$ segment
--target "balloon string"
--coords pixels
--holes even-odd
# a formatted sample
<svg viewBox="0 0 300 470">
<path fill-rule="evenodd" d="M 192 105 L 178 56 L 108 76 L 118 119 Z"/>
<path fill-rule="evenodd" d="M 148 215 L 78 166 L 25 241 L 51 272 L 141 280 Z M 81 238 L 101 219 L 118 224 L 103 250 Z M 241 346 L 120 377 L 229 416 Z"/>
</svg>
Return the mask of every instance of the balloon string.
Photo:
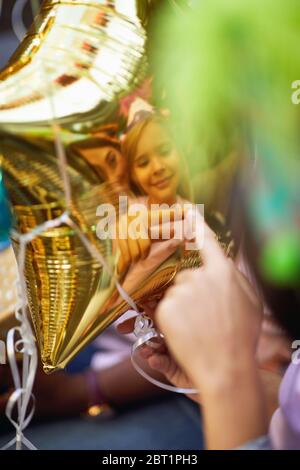
<svg viewBox="0 0 300 470">
<path fill-rule="evenodd" d="M 19 271 L 19 289 L 20 305 L 15 314 L 21 326 L 10 329 L 7 336 L 7 353 L 15 390 L 9 398 L 6 407 L 6 416 L 16 430 L 16 436 L 7 444 L 2 448 L 5 449 L 9 448 L 16 443 L 16 449 L 21 450 L 23 444 L 32 451 L 36 447 L 24 436 L 23 432 L 30 422 L 33 416 L 35 407 L 32 392 L 38 362 L 34 336 L 32 331 L 30 322 L 27 316 L 27 299 L 24 275 L 25 257 L 25 251 L 26 245 L 35 235 L 31 232 L 29 238 L 29 234 L 19 235 L 20 247 L 17 260 Z M 22 376 L 21 378 L 17 363 L 17 353 L 22 355 Z M 33 400 L 33 404 L 30 412 L 27 411 L 31 397 Z M 13 419 L 13 412 L 16 406 L 17 410 L 17 418 Z M 15 341 L 15 335 L 17 333 L 21 336 L 19 340 Z"/>
<path fill-rule="evenodd" d="M 122 287 L 109 265 L 99 251 L 88 239 L 71 219 L 68 213 L 72 206 L 72 194 L 67 167 L 67 163 L 65 151 L 61 137 L 61 128 L 56 122 L 56 118 L 52 79 L 51 74 L 47 74 L 46 67 L 42 67 L 45 77 L 45 81 L 49 86 L 49 102 L 51 107 L 52 117 L 49 123 L 53 129 L 55 149 L 58 159 L 58 165 L 63 185 L 67 210 L 59 217 L 35 227 L 31 232 L 21 235 L 14 233 L 19 240 L 20 244 L 18 260 L 21 300 L 21 308 L 16 310 L 16 318 L 20 323 L 20 327 L 14 328 L 9 331 L 7 341 L 8 356 L 14 382 L 15 390 L 9 399 L 6 408 L 6 415 L 16 430 L 16 436 L 3 448 L 9 448 L 16 442 L 16 449 L 21 449 L 23 444 L 30 449 L 35 449 L 34 445 L 24 436 L 23 432 L 30 422 L 34 413 L 35 406 L 32 392 L 37 366 L 37 353 L 35 341 L 27 314 L 27 303 L 26 286 L 24 274 L 26 245 L 43 232 L 50 229 L 66 224 L 74 229 L 88 251 L 111 276 L 121 297 L 138 313 L 138 308 L 131 297 Z M 151 377 L 136 364 L 132 353 L 132 362 L 137 371 L 148 380 L 159 387 L 181 393 L 198 393 L 192 389 L 181 389 L 164 384 Z M 15 33 L 18 37 L 22 35 L 20 31 L 20 4 L 23 9 L 24 1 L 18 0 L 14 11 L 18 19 L 13 21 Z M 16 356 L 16 348 L 21 345 L 22 347 L 20 351 L 23 355 L 23 361 L 22 380 L 19 373 Z M 149 341 L 149 330 L 147 335 L 140 330 L 140 336 L 134 345 Z M 17 405 L 17 420 L 13 419 L 12 412 Z M 22 338 L 15 343 L 14 338 L 17 331 Z M 27 413 L 31 397 L 33 401 L 31 411 Z M 157 333 L 152 328 L 151 337 L 158 337 Z"/>
<path fill-rule="evenodd" d="M 19 286 L 20 306 L 15 313 L 16 319 L 20 322 L 20 326 L 9 330 L 7 338 L 7 352 L 15 388 L 6 405 L 6 415 L 9 420 L 16 430 L 16 436 L 2 448 L 7 449 L 16 443 L 16 449 L 21 450 L 23 444 L 29 449 L 33 450 L 37 448 L 25 437 L 23 433 L 33 417 L 35 408 L 35 401 L 32 392 L 38 361 L 37 351 L 30 321 L 27 316 L 27 300 L 25 276 L 25 265 L 26 245 L 46 230 L 52 229 L 65 224 L 73 228 L 89 252 L 109 273 L 116 283 L 117 288 L 122 298 L 138 313 L 137 305 L 121 286 L 106 261 L 98 250 L 89 241 L 76 224 L 68 216 L 72 206 L 72 195 L 67 166 L 66 156 L 61 137 L 61 128 L 56 122 L 55 105 L 53 95 L 53 85 L 48 76 L 46 68 L 42 66 L 41 70 L 45 73 L 45 82 L 50 86 L 48 95 L 52 113 L 52 118 L 49 123 L 53 129 L 55 149 L 58 159 L 59 172 L 62 179 L 66 203 L 66 211 L 58 217 L 52 220 L 44 222 L 25 234 L 20 235 L 16 231 L 12 231 L 12 236 L 19 241 L 19 252 L 17 258 L 19 274 Z M 23 36 L 22 28 L 21 15 L 25 1 L 18 0 L 14 9 L 13 25 L 15 33 L 18 37 Z M 16 353 L 22 353 L 22 379 L 19 372 Z M 17 407 L 17 418 L 13 419 L 13 410 Z M 20 334 L 20 339 L 15 342 L 15 333 Z M 32 398 L 32 407 L 28 414 L 28 407 Z"/>
<path fill-rule="evenodd" d="M 134 332 L 137 338 L 136 342 L 132 346 L 131 362 L 136 371 L 144 378 L 156 386 L 165 390 L 183 394 L 197 394 L 200 392 L 194 388 L 183 388 L 164 383 L 153 377 L 144 370 L 138 363 L 135 358 L 135 353 L 139 354 L 138 353 L 139 348 L 144 345 L 151 346 L 151 339 L 156 338 L 163 338 L 153 327 L 152 321 L 147 316 L 143 315 L 138 315 L 135 322 L 135 328 Z"/>
<path fill-rule="evenodd" d="M 67 161 L 64 147 L 61 138 L 61 128 L 56 122 L 56 117 L 52 83 L 48 79 L 49 89 L 49 100 L 51 104 L 52 116 L 52 120 L 51 124 L 54 132 L 55 142 L 55 146 L 58 158 L 58 162 L 59 170 L 61 174 L 63 182 L 64 191 L 66 198 L 66 205 L 69 210 L 72 206 L 72 193 L 71 186 L 67 169 Z M 74 229 L 91 256 L 95 258 L 103 268 L 105 268 L 115 282 L 116 287 L 120 295 L 123 299 L 134 310 L 139 313 L 137 306 L 129 294 L 123 289 L 111 268 L 105 259 L 99 251 L 88 239 L 73 220 L 69 216 L 67 210 L 64 214 L 64 222 L 69 226 Z"/>
<path fill-rule="evenodd" d="M 17 0 L 12 10 L 12 27 L 15 34 L 19 41 L 21 41 L 25 35 L 26 33 L 26 28 L 23 21 L 23 11 L 25 6 L 27 2 L 27 0 Z"/>
<path fill-rule="evenodd" d="M 67 170 L 67 163 L 65 151 L 63 145 L 60 134 L 60 128 L 55 122 L 53 118 L 52 126 L 54 134 L 54 139 L 55 147 L 58 159 L 59 170 L 62 178 L 64 190 L 66 201 L 66 206 L 69 210 L 72 205 L 72 200 L 71 187 Z"/>
<path fill-rule="evenodd" d="M 78 226 L 71 219 L 68 212 L 66 211 L 55 219 L 45 222 L 34 228 L 31 232 L 21 235 L 15 233 L 15 237 L 19 239 L 20 243 L 20 248 L 18 258 L 18 264 L 20 277 L 21 295 L 22 300 L 21 311 L 16 310 L 16 317 L 21 323 L 20 327 L 11 329 L 8 334 L 7 345 L 8 355 L 14 383 L 15 387 L 15 391 L 9 399 L 6 409 L 6 416 L 16 429 L 16 437 L 3 448 L 9 448 L 16 442 L 16 449 L 21 449 L 23 444 L 30 449 L 35 449 L 34 445 L 24 436 L 23 432 L 31 420 L 34 413 L 34 403 L 30 412 L 26 418 L 26 414 L 32 392 L 37 365 L 37 353 L 35 342 L 30 323 L 27 317 L 27 298 L 24 274 L 26 245 L 39 235 L 46 230 L 52 229 L 64 223 L 74 229 L 84 245 L 92 256 L 96 259 L 103 268 L 105 268 L 114 280 L 120 295 L 137 313 L 138 309 L 134 301 L 128 293 L 122 288 L 104 257 L 82 232 Z M 137 339 L 133 346 L 131 358 L 132 363 L 137 372 L 150 382 L 159 387 L 169 391 L 187 394 L 197 394 L 198 390 L 190 388 L 181 388 L 166 384 L 152 377 L 144 370 L 137 363 L 134 356 L 139 347 L 146 343 L 149 344 L 150 339 L 160 337 L 152 326 L 152 321 L 145 316 L 139 315 L 137 316 L 135 332 Z M 19 344 L 23 344 L 23 366 L 22 383 L 19 374 L 16 358 L 16 353 L 15 349 Z M 13 420 L 12 413 L 15 405 L 17 405 L 18 411 L 18 420 Z M 17 330 L 22 338 L 18 342 L 14 343 L 14 336 Z M 197 237 L 198 246 L 200 249 L 201 240 Z M 188 218 L 194 217 L 192 213 L 187 215 Z"/>
<path fill-rule="evenodd" d="M 33 416 L 35 408 L 34 402 L 35 402 L 32 392 L 38 362 L 38 358 L 36 345 L 30 322 L 27 315 L 27 301 L 26 286 L 24 274 L 25 265 L 26 245 L 31 242 L 34 238 L 46 230 L 52 229 L 59 226 L 68 220 L 68 213 L 65 212 L 57 218 L 50 221 L 47 221 L 36 227 L 30 232 L 21 235 L 12 230 L 12 236 L 20 242 L 19 252 L 17 258 L 19 273 L 19 306 L 16 311 L 16 319 L 20 322 L 20 326 L 10 329 L 7 336 L 7 353 L 14 384 L 15 390 L 10 397 L 6 406 L 6 416 L 16 430 L 16 436 L 7 444 L 2 449 L 7 449 L 16 443 L 16 449 L 20 450 L 23 444 L 31 450 L 36 449 L 34 445 L 24 436 L 23 432 L 30 422 Z M 21 379 L 17 363 L 16 353 L 22 354 L 22 377 Z M 34 400 L 31 411 L 27 414 L 30 399 Z M 12 415 L 16 406 L 17 408 L 17 419 L 15 420 Z M 15 341 L 15 335 L 17 333 L 21 336 L 19 340 Z"/>
<path fill-rule="evenodd" d="M 72 191 L 68 173 L 67 172 L 67 162 L 64 147 L 60 135 L 61 128 L 56 122 L 55 104 L 54 104 L 52 83 L 48 81 L 49 87 L 49 99 L 51 104 L 52 116 L 52 120 L 51 124 L 54 132 L 55 142 L 55 146 L 58 158 L 58 163 L 63 182 L 64 191 L 66 199 L 66 206 L 70 209 L 72 205 Z M 103 268 L 105 268 L 110 275 L 114 280 L 118 291 L 120 295 L 127 304 L 138 313 L 140 313 L 134 301 L 119 283 L 115 275 L 106 261 L 97 248 L 90 242 L 73 220 L 69 217 L 68 212 L 65 212 L 65 223 L 74 229 L 84 245 L 92 256 L 98 261 Z"/>
<path fill-rule="evenodd" d="M 7 351 L 15 389 L 13 393 L 10 397 L 6 406 L 6 416 L 16 430 L 16 436 L 3 447 L 3 450 L 9 448 L 16 443 L 16 450 L 22 449 L 22 442 L 28 449 L 35 450 L 35 446 L 24 436 L 23 432 L 30 422 L 34 413 L 35 407 L 33 403 L 30 413 L 26 416 L 30 398 L 34 399 L 32 392 L 38 362 L 37 357 L 37 351 L 31 325 L 27 316 L 27 300 L 26 287 L 24 275 L 25 261 L 26 245 L 46 230 L 52 229 L 65 224 L 74 229 L 84 245 L 90 253 L 111 276 L 115 280 L 116 286 L 122 298 L 138 313 L 136 304 L 119 283 L 105 259 L 97 249 L 87 238 L 81 231 L 79 227 L 70 219 L 68 211 L 66 211 L 55 219 L 43 223 L 36 227 L 31 232 L 21 235 L 13 231 L 14 238 L 19 240 L 20 245 L 18 259 L 19 277 L 21 300 L 21 308 L 16 310 L 16 318 L 21 322 L 21 326 L 9 330 L 7 338 Z M 22 380 L 21 380 L 17 364 L 16 351 L 23 354 Z M 17 420 L 14 420 L 12 416 L 15 406 L 17 406 Z M 21 338 L 19 341 L 15 342 L 14 337 L 17 331 Z M 21 350 L 16 349 L 21 345 Z"/>
<path fill-rule="evenodd" d="M 16 449 L 21 450 L 23 444 L 28 448 L 32 450 L 36 449 L 34 445 L 24 436 L 23 432 L 30 422 L 33 416 L 35 407 L 32 391 L 38 359 L 37 358 L 37 351 L 31 337 L 27 343 L 25 339 L 27 332 L 21 331 L 22 326 L 11 329 L 8 333 L 7 344 L 8 357 L 15 388 L 15 390 L 10 397 L 6 406 L 6 416 L 16 430 L 16 436 L 1 449 L 4 450 L 9 448 L 16 443 Z M 26 362 L 28 359 L 28 368 L 23 369 L 22 383 L 20 377 L 16 357 L 16 346 L 22 342 L 23 346 L 22 352 Z M 31 397 L 33 400 L 33 404 L 30 413 L 26 414 Z M 17 406 L 18 414 L 16 420 L 12 417 L 15 406 Z M 18 332 L 22 339 L 15 343 L 14 335 Z M 29 332 L 29 337 L 31 336 Z"/>
<path fill-rule="evenodd" d="M 66 223 L 76 231 L 78 236 L 91 255 L 91 256 L 95 258 L 103 268 L 105 268 L 114 281 L 117 289 L 120 295 L 127 304 L 134 310 L 139 313 L 138 307 L 132 298 L 120 284 L 115 274 L 105 259 L 99 251 L 88 239 L 80 230 L 78 226 L 69 218 Z"/>
<path fill-rule="evenodd" d="M 48 94 L 49 102 L 51 110 L 51 118 L 49 123 L 52 128 L 54 136 L 54 142 L 57 158 L 58 156 L 58 169 L 62 179 L 63 186 L 65 197 L 66 205 L 67 209 L 71 210 L 72 204 L 72 195 L 71 186 L 67 169 L 67 160 L 64 147 L 62 142 L 61 135 L 61 127 L 56 122 L 56 116 L 54 96 L 54 86 L 51 80 L 51 73 L 46 73 L 50 71 L 46 67 L 42 65 L 42 70 L 44 74 L 45 82 L 48 86 Z"/>
<path fill-rule="evenodd" d="M 138 354 L 138 350 L 142 345 L 153 346 L 150 339 L 157 338 L 162 338 L 164 337 L 153 328 L 153 321 L 145 315 L 140 314 L 136 317 L 135 324 L 134 333 L 137 339 L 132 347 L 131 362 L 138 373 L 151 383 L 165 390 L 188 395 L 193 394 L 198 394 L 199 390 L 192 388 L 186 388 L 178 387 L 168 384 L 166 384 L 156 379 L 146 372 L 137 362 L 135 358 L 135 354 Z M 204 241 L 204 229 L 203 218 L 199 218 L 199 214 L 196 208 L 192 208 L 187 211 L 185 219 L 187 224 L 190 224 L 191 228 L 196 222 L 195 233 L 195 246 L 198 251 L 202 249 Z"/>
</svg>

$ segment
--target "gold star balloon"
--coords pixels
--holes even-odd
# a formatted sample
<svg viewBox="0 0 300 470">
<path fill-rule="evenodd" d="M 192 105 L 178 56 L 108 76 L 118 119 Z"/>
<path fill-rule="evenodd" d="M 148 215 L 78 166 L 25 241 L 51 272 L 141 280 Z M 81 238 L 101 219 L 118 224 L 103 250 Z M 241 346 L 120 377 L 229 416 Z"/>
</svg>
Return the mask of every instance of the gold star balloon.
<svg viewBox="0 0 300 470">
<path fill-rule="evenodd" d="M 147 40 L 146 25 L 152 11 L 156 10 L 160 2 L 125 0 L 45 0 L 26 36 L 0 75 L 0 151 L 5 183 L 14 214 L 16 231 L 22 234 L 29 234 L 41 224 L 48 223 L 47 227 L 26 243 L 25 276 L 29 309 L 44 369 L 47 373 L 63 367 L 90 341 L 101 332 L 128 308 L 128 303 L 120 296 L 116 283 L 116 278 L 138 304 L 145 299 L 159 297 L 179 269 L 200 265 L 199 252 L 183 254 L 182 249 L 175 247 L 137 276 L 127 277 L 127 272 L 119 272 L 116 268 L 120 254 L 112 239 L 98 239 L 96 214 L 98 205 L 112 203 L 119 214 L 119 194 L 132 194 L 118 138 L 118 129 L 125 123 L 119 112 L 130 95 L 143 83 L 148 73 L 146 52 Z M 20 248 L 17 235 L 12 237 L 15 251 Z M 99 256 L 93 256 L 87 245 L 86 240 Z M 60 224 L 51 223 L 59 218 Z M 101 262 L 105 258 L 106 268 Z"/>
</svg>

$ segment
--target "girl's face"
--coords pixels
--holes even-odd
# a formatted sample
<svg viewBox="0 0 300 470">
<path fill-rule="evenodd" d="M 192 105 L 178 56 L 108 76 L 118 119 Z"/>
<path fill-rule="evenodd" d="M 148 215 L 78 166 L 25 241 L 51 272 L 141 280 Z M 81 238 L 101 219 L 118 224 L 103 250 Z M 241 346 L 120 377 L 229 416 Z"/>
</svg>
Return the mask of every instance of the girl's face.
<svg viewBox="0 0 300 470">
<path fill-rule="evenodd" d="M 176 201 L 176 195 L 179 182 L 179 156 L 166 130 L 158 123 L 154 122 L 150 122 L 143 131 L 137 147 L 137 151 L 133 163 L 133 181 L 143 192 L 149 196 L 149 202 L 159 204 L 163 203 L 172 204 Z"/>
<path fill-rule="evenodd" d="M 118 150 L 113 147 L 108 146 L 106 147 L 99 147 L 100 148 L 96 148 L 86 149 L 81 151 L 85 158 L 96 170 L 105 181 L 111 183 L 123 183 L 126 178 L 127 171 L 126 170 L 126 163 L 125 159 Z"/>
</svg>

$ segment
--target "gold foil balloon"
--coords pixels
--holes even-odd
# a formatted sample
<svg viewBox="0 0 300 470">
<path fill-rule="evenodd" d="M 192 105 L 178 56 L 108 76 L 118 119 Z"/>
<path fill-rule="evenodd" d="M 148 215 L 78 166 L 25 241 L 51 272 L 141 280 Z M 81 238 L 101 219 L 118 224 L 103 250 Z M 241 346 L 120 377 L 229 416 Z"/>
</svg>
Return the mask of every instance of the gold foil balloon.
<svg viewBox="0 0 300 470">
<path fill-rule="evenodd" d="M 101 138 L 103 126 L 115 121 L 120 98 L 130 93 L 145 76 L 147 67 L 145 50 L 147 35 L 144 27 L 152 6 L 157 7 L 158 2 L 126 0 L 45 0 L 30 30 L 4 70 L 0 73 L 0 151 L 6 186 L 13 208 L 17 232 L 28 233 L 44 222 L 50 222 L 45 230 L 27 243 L 25 269 L 28 303 L 45 372 L 64 367 L 76 353 L 128 308 L 128 304 L 120 298 L 112 272 L 116 273 L 117 253 L 111 240 L 99 240 L 96 234 L 96 209 L 101 203 L 113 202 L 118 209 L 118 195 L 126 190 L 126 183 L 114 184 L 76 151 L 76 144 L 90 138 Z M 170 282 L 179 268 L 199 264 L 199 256 L 194 253 L 182 261 L 180 250 L 174 250 L 170 257 L 146 275 L 123 284 L 137 302 L 149 297 L 161 295 L 162 288 Z M 61 144 L 66 149 L 66 171 L 69 179 L 72 197 L 66 193 L 66 185 L 59 170 L 57 153 L 61 152 Z M 91 255 L 81 237 L 77 227 L 105 259 L 111 269 L 104 269 L 97 259 Z M 52 220 L 62 216 L 67 210 L 74 225 L 65 223 L 55 226 L 51 225 Z M 18 237 L 13 237 L 14 248 L 18 252 Z M 120 281 L 125 280 L 121 272 Z"/>
</svg>

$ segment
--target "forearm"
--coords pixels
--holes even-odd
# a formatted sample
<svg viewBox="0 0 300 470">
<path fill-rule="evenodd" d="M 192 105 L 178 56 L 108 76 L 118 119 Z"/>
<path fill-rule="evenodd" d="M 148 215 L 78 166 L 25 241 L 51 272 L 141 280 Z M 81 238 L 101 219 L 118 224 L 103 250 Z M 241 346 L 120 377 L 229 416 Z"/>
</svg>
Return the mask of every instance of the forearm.
<svg viewBox="0 0 300 470">
<path fill-rule="evenodd" d="M 246 442 L 262 435 L 266 434 L 268 427 L 268 422 L 266 409 L 265 396 L 259 373 L 255 366 L 251 366 L 237 371 L 233 374 L 222 377 L 222 371 L 218 380 L 209 384 L 201 390 L 202 406 L 206 443 L 208 449 L 232 449 L 238 447 Z"/>
</svg>

